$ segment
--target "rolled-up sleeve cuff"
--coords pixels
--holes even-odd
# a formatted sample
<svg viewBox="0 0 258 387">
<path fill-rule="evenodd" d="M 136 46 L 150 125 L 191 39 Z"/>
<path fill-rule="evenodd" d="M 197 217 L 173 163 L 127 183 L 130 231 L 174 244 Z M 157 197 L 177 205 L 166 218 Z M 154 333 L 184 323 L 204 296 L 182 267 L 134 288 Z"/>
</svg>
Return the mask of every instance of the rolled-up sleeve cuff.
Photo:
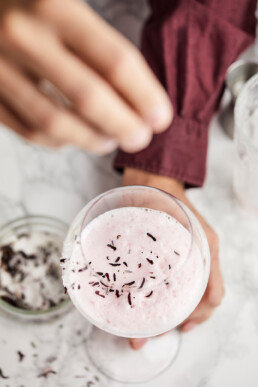
<svg viewBox="0 0 258 387">
<path fill-rule="evenodd" d="M 188 185 L 193 186 L 202 186 L 205 178 L 206 168 L 207 138 L 207 125 L 193 121 L 178 116 L 175 117 L 171 126 L 168 130 L 161 134 L 155 135 L 149 147 L 142 151 L 133 154 L 129 154 L 119 151 L 115 159 L 114 165 L 117 170 L 120 171 L 127 167 L 143 170 L 156 174 L 167 176 L 182 181 Z"/>
</svg>

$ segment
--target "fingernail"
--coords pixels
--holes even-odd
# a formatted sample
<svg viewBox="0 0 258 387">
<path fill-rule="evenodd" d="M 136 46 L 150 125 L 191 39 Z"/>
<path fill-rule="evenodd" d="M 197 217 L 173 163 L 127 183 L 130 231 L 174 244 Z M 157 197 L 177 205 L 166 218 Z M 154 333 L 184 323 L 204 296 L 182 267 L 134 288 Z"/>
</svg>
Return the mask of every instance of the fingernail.
<svg viewBox="0 0 258 387">
<path fill-rule="evenodd" d="M 103 155 L 108 154 L 114 151 L 118 146 L 118 142 L 112 139 L 107 139 L 102 142 L 94 149 L 94 153 L 96 153 L 99 155 Z"/>
<path fill-rule="evenodd" d="M 144 338 L 140 338 L 142 339 L 130 339 L 130 345 L 132 349 L 137 350 L 141 348 L 146 343 L 148 339 Z"/>
<path fill-rule="evenodd" d="M 181 329 L 183 332 L 187 332 L 193 329 L 197 324 L 193 322 L 189 322 L 185 324 L 184 324 Z"/>
<path fill-rule="evenodd" d="M 126 151 L 131 152 L 136 152 L 141 150 L 148 146 L 152 138 L 152 134 L 150 130 L 149 129 L 144 127 L 145 128 L 140 128 L 134 132 L 131 136 L 123 140 L 121 144 L 122 148 Z"/>
<path fill-rule="evenodd" d="M 172 112 L 172 108 L 166 104 L 155 107 L 148 116 L 147 119 L 151 126 L 158 130 L 162 130 L 168 127 L 172 120 L 172 116 L 173 116 Z"/>
</svg>

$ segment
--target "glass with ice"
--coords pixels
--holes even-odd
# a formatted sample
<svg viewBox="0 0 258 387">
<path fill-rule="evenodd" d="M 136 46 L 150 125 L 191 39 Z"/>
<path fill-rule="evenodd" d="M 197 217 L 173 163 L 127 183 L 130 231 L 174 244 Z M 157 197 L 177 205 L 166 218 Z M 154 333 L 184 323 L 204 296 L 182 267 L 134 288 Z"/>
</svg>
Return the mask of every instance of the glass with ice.
<svg viewBox="0 0 258 387">
<path fill-rule="evenodd" d="M 240 202 L 247 208 L 258 213 L 258 73 L 248 81 L 241 92 L 237 100 L 235 110 L 235 139 L 236 159 L 234 173 L 234 190 Z"/>
<path fill-rule="evenodd" d="M 75 306 L 95 327 L 87 343 L 87 351 L 92 361 L 102 372 L 116 380 L 128 382 L 141 382 L 151 378 L 167 368 L 177 354 L 179 337 L 178 333 L 174 332 L 152 339 L 144 348 L 137 352 L 130 349 L 126 338 L 131 337 L 138 338 L 156 336 L 175 328 L 196 308 L 205 290 L 209 274 L 210 260 L 208 244 L 204 233 L 199 223 L 191 211 L 178 200 L 165 192 L 153 188 L 140 186 L 118 188 L 104 193 L 93 200 L 80 212 L 71 226 L 64 244 L 62 263 L 63 282 Z"/>
</svg>

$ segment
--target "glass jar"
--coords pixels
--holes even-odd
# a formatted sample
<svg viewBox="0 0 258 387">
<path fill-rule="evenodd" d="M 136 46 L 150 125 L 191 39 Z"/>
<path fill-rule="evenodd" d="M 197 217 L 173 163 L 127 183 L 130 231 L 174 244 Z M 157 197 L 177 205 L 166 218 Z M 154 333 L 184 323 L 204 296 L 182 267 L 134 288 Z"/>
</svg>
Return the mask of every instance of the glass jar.
<svg viewBox="0 0 258 387">
<path fill-rule="evenodd" d="M 235 110 L 235 140 L 236 158 L 234 172 L 234 190 L 237 197 L 243 206 L 258 213 L 258 73 L 248 81 L 241 92 L 237 100 Z"/>
<path fill-rule="evenodd" d="M 61 248 L 62 242 L 67 232 L 68 226 L 60 220 L 45 216 L 25 216 L 9 222 L 0 228 L 0 248 L 9 244 L 12 246 L 12 240 L 17 240 L 22 237 L 44 234 L 48 238 L 54 237 L 58 242 L 58 250 Z M 61 302 L 42 310 L 34 309 L 25 309 L 18 306 L 14 305 L 0 297 L 0 308 L 2 312 L 17 319 L 21 319 L 27 321 L 45 321 L 59 316 L 71 309 L 72 305 L 68 296 L 64 295 Z M 0 257 L 0 288 L 3 281 L 4 273 L 1 256 Z M 52 256 L 56 269 L 59 270 L 59 262 L 60 258 L 59 254 L 56 254 L 56 258 Z M 23 243 L 28 244 L 25 239 Z M 38 270 L 41 267 L 34 267 Z M 61 278 L 61 271 L 60 274 L 60 282 Z"/>
</svg>

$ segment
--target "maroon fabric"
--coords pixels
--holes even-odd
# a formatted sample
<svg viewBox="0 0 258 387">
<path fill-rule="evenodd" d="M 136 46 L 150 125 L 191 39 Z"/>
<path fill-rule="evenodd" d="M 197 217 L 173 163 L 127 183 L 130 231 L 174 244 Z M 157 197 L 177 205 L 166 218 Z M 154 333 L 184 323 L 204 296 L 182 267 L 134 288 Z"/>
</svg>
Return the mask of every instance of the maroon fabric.
<svg viewBox="0 0 258 387">
<path fill-rule="evenodd" d="M 256 0 L 150 0 L 153 12 L 143 31 L 142 40 L 142 51 L 153 70 L 167 90 L 173 104 L 175 115 L 173 122 L 167 131 L 154 137 L 152 142 L 148 148 L 135 154 L 129 154 L 119 151 L 115 161 L 115 166 L 119 171 L 125 167 L 130 167 L 172 177 L 189 184 L 198 186 L 202 185 L 205 177 L 208 130 L 209 123 L 217 107 L 222 91 L 227 68 L 253 40 L 255 29 L 255 13 Z"/>
</svg>

